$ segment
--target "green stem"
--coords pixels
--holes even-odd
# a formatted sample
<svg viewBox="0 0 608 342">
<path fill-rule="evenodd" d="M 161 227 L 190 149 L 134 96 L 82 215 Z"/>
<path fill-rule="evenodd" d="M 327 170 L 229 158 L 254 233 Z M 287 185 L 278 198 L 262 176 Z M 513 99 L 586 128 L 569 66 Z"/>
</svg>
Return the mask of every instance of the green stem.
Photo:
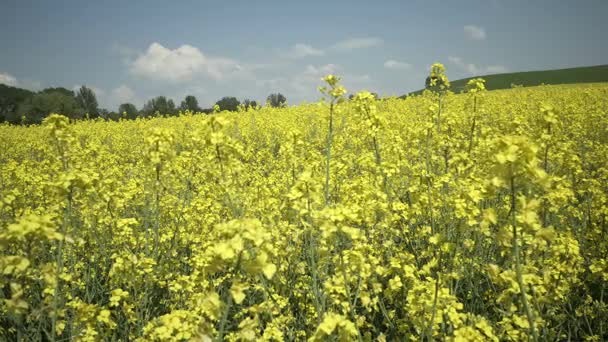
<svg viewBox="0 0 608 342">
<path fill-rule="evenodd" d="M 226 309 L 223 314 L 222 317 L 219 328 L 217 341 L 224 341 L 225 327 L 228 320 L 229 311 L 231 310 L 232 304 L 232 297 L 227 288 L 227 301 L 228 301 Z"/>
<path fill-rule="evenodd" d="M 434 323 L 436 316 L 437 310 L 438 294 L 440 278 L 440 273 L 438 270 L 435 283 L 434 294 L 433 304 L 432 311 L 432 315 L 430 323 L 426 330 L 427 341 L 432 341 L 432 332 Z M 441 268 L 441 253 L 439 256 L 439 261 L 438 266 L 440 270 Z"/>
<path fill-rule="evenodd" d="M 333 136 L 333 120 L 334 100 L 331 101 L 330 107 L 330 111 L 328 132 L 326 150 L 326 156 L 325 189 L 325 204 L 329 206 L 330 200 L 330 193 L 329 189 L 330 185 L 330 168 L 331 152 L 331 148 Z"/>
<path fill-rule="evenodd" d="M 344 263 L 343 256 L 342 252 L 340 252 L 340 270 L 341 268 L 344 284 L 345 290 L 347 298 L 347 301 L 349 305 L 349 313 L 350 317 L 355 325 L 357 332 L 358 341 L 362 342 L 363 340 L 359 329 L 356 323 L 356 318 L 354 309 L 354 305 L 350 303 L 351 297 L 350 288 L 346 272 L 346 268 Z"/>
<path fill-rule="evenodd" d="M 322 292 L 322 286 L 318 286 L 320 282 L 318 274 L 316 258 L 317 258 L 316 247 L 312 231 L 309 231 L 306 245 L 305 250 L 306 248 L 307 255 L 306 255 L 311 274 L 312 285 L 314 297 L 314 303 L 317 314 L 318 325 L 320 323 L 325 311 L 324 304 L 324 296 Z"/>
<path fill-rule="evenodd" d="M 470 139 L 468 149 L 468 153 L 470 157 L 471 153 L 474 141 L 475 136 L 476 120 L 476 97 L 474 97 L 473 116 Z"/>
<path fill-rule="evenodd" d="M 520 255 L 518 239 L 517 228 L 515 221 L 515 182 L 514 184 L 515 177 L 511 177 L 511 212 L 513 219 L 512 227 L 513 226 L 512 256 L 515 262 L 517 282 L 520 288 L 521 300 L 527 317 L 534 342 L 538 342 L 539 338 L 534 323 L 535 320 L 531 309 L 527 299 L 525 284 L 523 280 L 523 275 L 522 266 L 520 260 Z"/>
<path fill-rule="evenodd" d="M 58 241 L 56 261 L 57 267 L 55 281 L 56 281 L 52 307 L 53 309 L 53 314 L 51 318 L 52 327 L 51 336 L 51 341 L 55 342 L 56 338 L 56 326 L 58 311 L 59 304 L 61 292 L 61 274 L 63 270 L 63 242 L 67 231 L 68 221 L 71 216 L 72 197 L 71 190 L 68 194 L 66 208 L 64 211 L 64 215 L 63 220 L 61 227 L 61 232 L 62 238 Z"/>
</svg>

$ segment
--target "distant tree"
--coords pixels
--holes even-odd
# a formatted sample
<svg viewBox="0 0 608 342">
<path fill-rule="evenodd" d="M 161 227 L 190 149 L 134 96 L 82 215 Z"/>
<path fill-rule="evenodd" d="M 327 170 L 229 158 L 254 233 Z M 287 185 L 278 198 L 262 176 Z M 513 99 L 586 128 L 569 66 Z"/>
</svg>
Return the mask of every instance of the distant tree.
<svg viewBox="0 0 608 342">
<path fill-rule="evenodd" d="M 51 113 L 58 113 L 74 119 L 78 119 L 82 118 L 82 113 L 72 93 L 67 93 L 63 91 L 42 91 L 21 104 L 20 105 L 17 111 L 17 116 L 10 121 L 16 122 L 20 121 L 23 115 L 26 119 L 26 123 L 39 123 L 47 116 Z"/>
<path fill-rule="evenodd" d="M 20 104 L 26 101 L 35 95 L 34 92 L 28 90 L 10 86 L 2 84 L 0 84 L 0 122 L 8 121 L 14 123 L 19 123 L 17 122 L 12 122 L 12 118 L 17 118 L 18 116 L 16 112 Z"/>
<path fill-rule="evenodd" d="M 119 116 L 122 116 L 124 112 L 125 114 L 126 112 L 126 118 L 129 119 L 135 119 L 138 115 L 138 111 L 135 105 L 130 103 L 124 103 L 119 106 L 118 111 Z"/>
<path fill-rule="evenodd" d="M 142 109 L 141 112 L 142 116 L 152 116 L 156 114 L 157 109 L 156 98 L 155 98 L 148 101 L 144 104 Z"/>
<path fill-rule="evenodd" d="M 244 101 L 243 99 L 243 103 L 242 103 L 245 108 L 248 109 L 250 108 L 255 109 L 257 106 L 258 105 L 256 101 L 254 100 L 245 99 Z"/>
<path fill-rule="evenodd" d="M 221 111 L 227 110 L 228 111 L 237 111 L 240 104 L 240 102 L 234 97 L 224 97 L 215 103 L 219 106 Z"/>
<path fill-rule="evenodd" d="M 181 103 L 179 109 L 183 111 L 189 110 L 193 112 L 200 112 L 200 109 L 196 97 L 192 95 L 189 95 L 185 97 L 185 98 Z"/>
<path fill-rule="evenodd" d="M 98 111 L 98 117 L 105 119 L 107 119 L 111 112 L 107 109 L 103 108 L 99 108 Z M 86 113 L 85 114 L 86 116 Z"/>
<path fill-rule="evenodd" d="M 42 93 L 60 93 L 66 96 L 75 98 L 75 94 L 74 91 L 68 89 L 63 87 L 48 87 L 39 92 Z"/>
<path fill-rule="evenodd" d="M 173 100 L 171 99 L 170 98 L 167 102 L 167 111 L 164 113 L 167 115 L 175 115 L 177 112 L 175 104 Z"/>
<path fill-rule="evenodd" d="M 77 102 L 79 106 L 82 110 L 85 115 L 88 114 L 88 118 L 94 118 L 99 116 L 98 102 L 97 101 L 96 96 L 93 90 L 85 86 L 81 86 L 75 97 Z"/>
<path fill-rule="evenodd" d="M 104 114 L 103 118 L 106 120 L 118 121 L 121 117 L 121 114 L 117 113 L 119 112 L 111 111 L 104 110 L 102 110 L 108 112 Z M 101 114 L 100 115 L 101 117 Z"/>
<path fill-rule="evenodd" d="M 280 93 L 272 93 L 274 94 L 270 94 L 267 98 L 267 103 L 272 107 L 284 107 L 286 103 L 286 97 Z"/>
<path fill-rule="evenodd" d="M 171 115 L 175 114 L 175 105 L 172 99 L 168 99 L 164 96 L 159 96 L 150 100 L 145 104 L 142 111 L 145 116 L 155 116 L 156 114 L 161 115 Z"/>
</svg>

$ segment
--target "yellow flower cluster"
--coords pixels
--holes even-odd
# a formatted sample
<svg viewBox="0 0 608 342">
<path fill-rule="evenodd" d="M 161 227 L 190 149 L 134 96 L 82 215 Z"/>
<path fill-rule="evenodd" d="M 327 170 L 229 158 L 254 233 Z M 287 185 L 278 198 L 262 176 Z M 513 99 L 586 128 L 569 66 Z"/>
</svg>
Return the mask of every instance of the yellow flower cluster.
<svg viewBox="0 0 608 342">
<path fill-rule="evenodd" d="M 348 101 L 338 76 L 327 76 L 321 91 L 328 101 L 283 108 L 263 107 L 235 113 L 221 112 L 206 116 L 188 112 L 176 117 L 113 122 L 98 120 L 71 123 L 64 116 L 52 115 L 39 128 L 0 125 L 0 340 L 267 341 L 297 340 L 382 341 L 436 340 L 457 341 L 608 341 L 608 85 L 546 86 L 487 92 L 482 79 L 470 80 L 463 95 L 450 92 L 443 65 L 434 64 L 429 78 L 439 89 L 412 98 L 376 100 L 370 92 L 361 92 Z"/>
</svg>

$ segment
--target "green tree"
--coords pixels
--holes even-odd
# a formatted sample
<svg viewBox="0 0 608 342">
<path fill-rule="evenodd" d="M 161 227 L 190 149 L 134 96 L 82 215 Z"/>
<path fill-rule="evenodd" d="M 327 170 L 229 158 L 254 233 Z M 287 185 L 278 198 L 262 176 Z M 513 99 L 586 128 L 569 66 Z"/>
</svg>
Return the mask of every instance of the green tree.
<svg viewBox="0 0 608 342">
<path fill-rule="evenodd" d="M 34 96 L 36 94 L 33 92 L 28 90 L 10 86 L 2 84 L 0 84 L 0 122 L 9 121 L 9 119 L 17 117 L 16 113 L 19 106 L 22 103 Z M 18 123 L 17 121 L 12 123 Z"/>
<path fill-rule="evenodd" d="M 72 93 L 71 94 L 61 91 L 42 91 L 21 104 L 20 105 L 16 113 L 18 117 L 11 118 L 11 122 L 19 122 L 24 115 L 27 123 L 39 123 L 47 116 L 51 113 L 57 113 L 62 114 L 73 119 L 78 119 L 82 118 L 82 113 Z"/>
<path fill-rule="evenodd" d="M 155 98 L 148 101 L 144 106 L 142 111 L 145 116 L 166 115 L 175 115 L 175 105 L 172 99 L 168 99 L 164 96 L 159 96 Z"/>
<path fill-rule="evenodd" d="M 256 101 L 255 100 L 245 99 L 242 104 L 247 109 L 255 109 L 258 105 Z"/>
<path fill-rule="evenodd" d="M 286 98 L 283 94 L 279 93 L 272 93 L 274 94 L 270 94 L 267 98 L 267 103 L 272 107 L 284 107 L 286 103 L 287 99 Z"/>
<path fill-rule="evenodd" d="M 168 99 L 167 104 L 167 109 L 165 113 L 168 115 L 175 115 L 177 112 L 175 104 L 173 100 L 172 99 Z"/>
<path fill-rule="evenodd" d="M 76 95 L 76 101 L 85 114 L 88 114 L 89 117 L 92 118 L 99 116 L 99 111 L 97 99 L 95 94 L 93 90 L 83 85 L 79 90 Z"/>
<path fill-rule="evenodd" d="M 183 111 L 189 110 L 193 112 L 200 112 L 200 108 L 197 101 L 196 97 L 192 95 L 189 95 L 185 97 L 185 98 L 181 103 L 179 109 Z"/>
<path fill-rule="evenodd" d="M 118 112 L 119 116 L 122 116 L 124 112 L 125 114 L 126 112 L 126 118 L 129 119 L 135 119 L 138 115 L 138 111 L 135 105 L 131 103 L 124 103 L 119 106 Z"/>
<path fill-rule="evenodd" d="M 103 108 L 99 108 L 98 111 L 98 117 L 100 117 L 104 119 L 108 119 L 108 118 L 111 113 L 108 109 Z"/>
<path fill-rule="evenodd" d="M 215 103 L 218 105 L 223 112 L 225 110 L 230 111 L 237 111 L 240 104 L 240 103 L 236 97 L 224 97 Z"/>
<path fill-rule="evenodd" d="M 63 87 L 48 87 L 39 92 L 42 93 L 59 93 L 69 97 L 75 97 L 75 93 L 73 91 Z"/>
</svg>

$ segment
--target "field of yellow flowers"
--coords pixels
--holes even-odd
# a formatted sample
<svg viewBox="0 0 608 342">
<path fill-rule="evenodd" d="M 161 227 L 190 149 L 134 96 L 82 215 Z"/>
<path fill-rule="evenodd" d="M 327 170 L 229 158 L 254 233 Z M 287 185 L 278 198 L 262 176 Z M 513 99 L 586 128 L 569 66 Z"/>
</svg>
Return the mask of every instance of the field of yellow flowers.
<svg viewBox="0 0 608 342">
<path fill-rule="evenodd" d="M 239 112 L 106 122 L 101 120 L 70 123 L 64 116 L 52 115 L 39 127 L 0 126 L 0 340 L 69 341 L 252 341 L 257 340 L 422 341 L 606 341 L 608 336 L 608 85 L 546 86 L 486 92 L 481 79 L 470 82 L 466 93 L 454 94 L 443 89 L 410 98 L 377 100 L 364 91 L 347 102 L 338 78 L 329 75 L 321 102 L 286 108 L 265 108 Z"/>
</svg>

